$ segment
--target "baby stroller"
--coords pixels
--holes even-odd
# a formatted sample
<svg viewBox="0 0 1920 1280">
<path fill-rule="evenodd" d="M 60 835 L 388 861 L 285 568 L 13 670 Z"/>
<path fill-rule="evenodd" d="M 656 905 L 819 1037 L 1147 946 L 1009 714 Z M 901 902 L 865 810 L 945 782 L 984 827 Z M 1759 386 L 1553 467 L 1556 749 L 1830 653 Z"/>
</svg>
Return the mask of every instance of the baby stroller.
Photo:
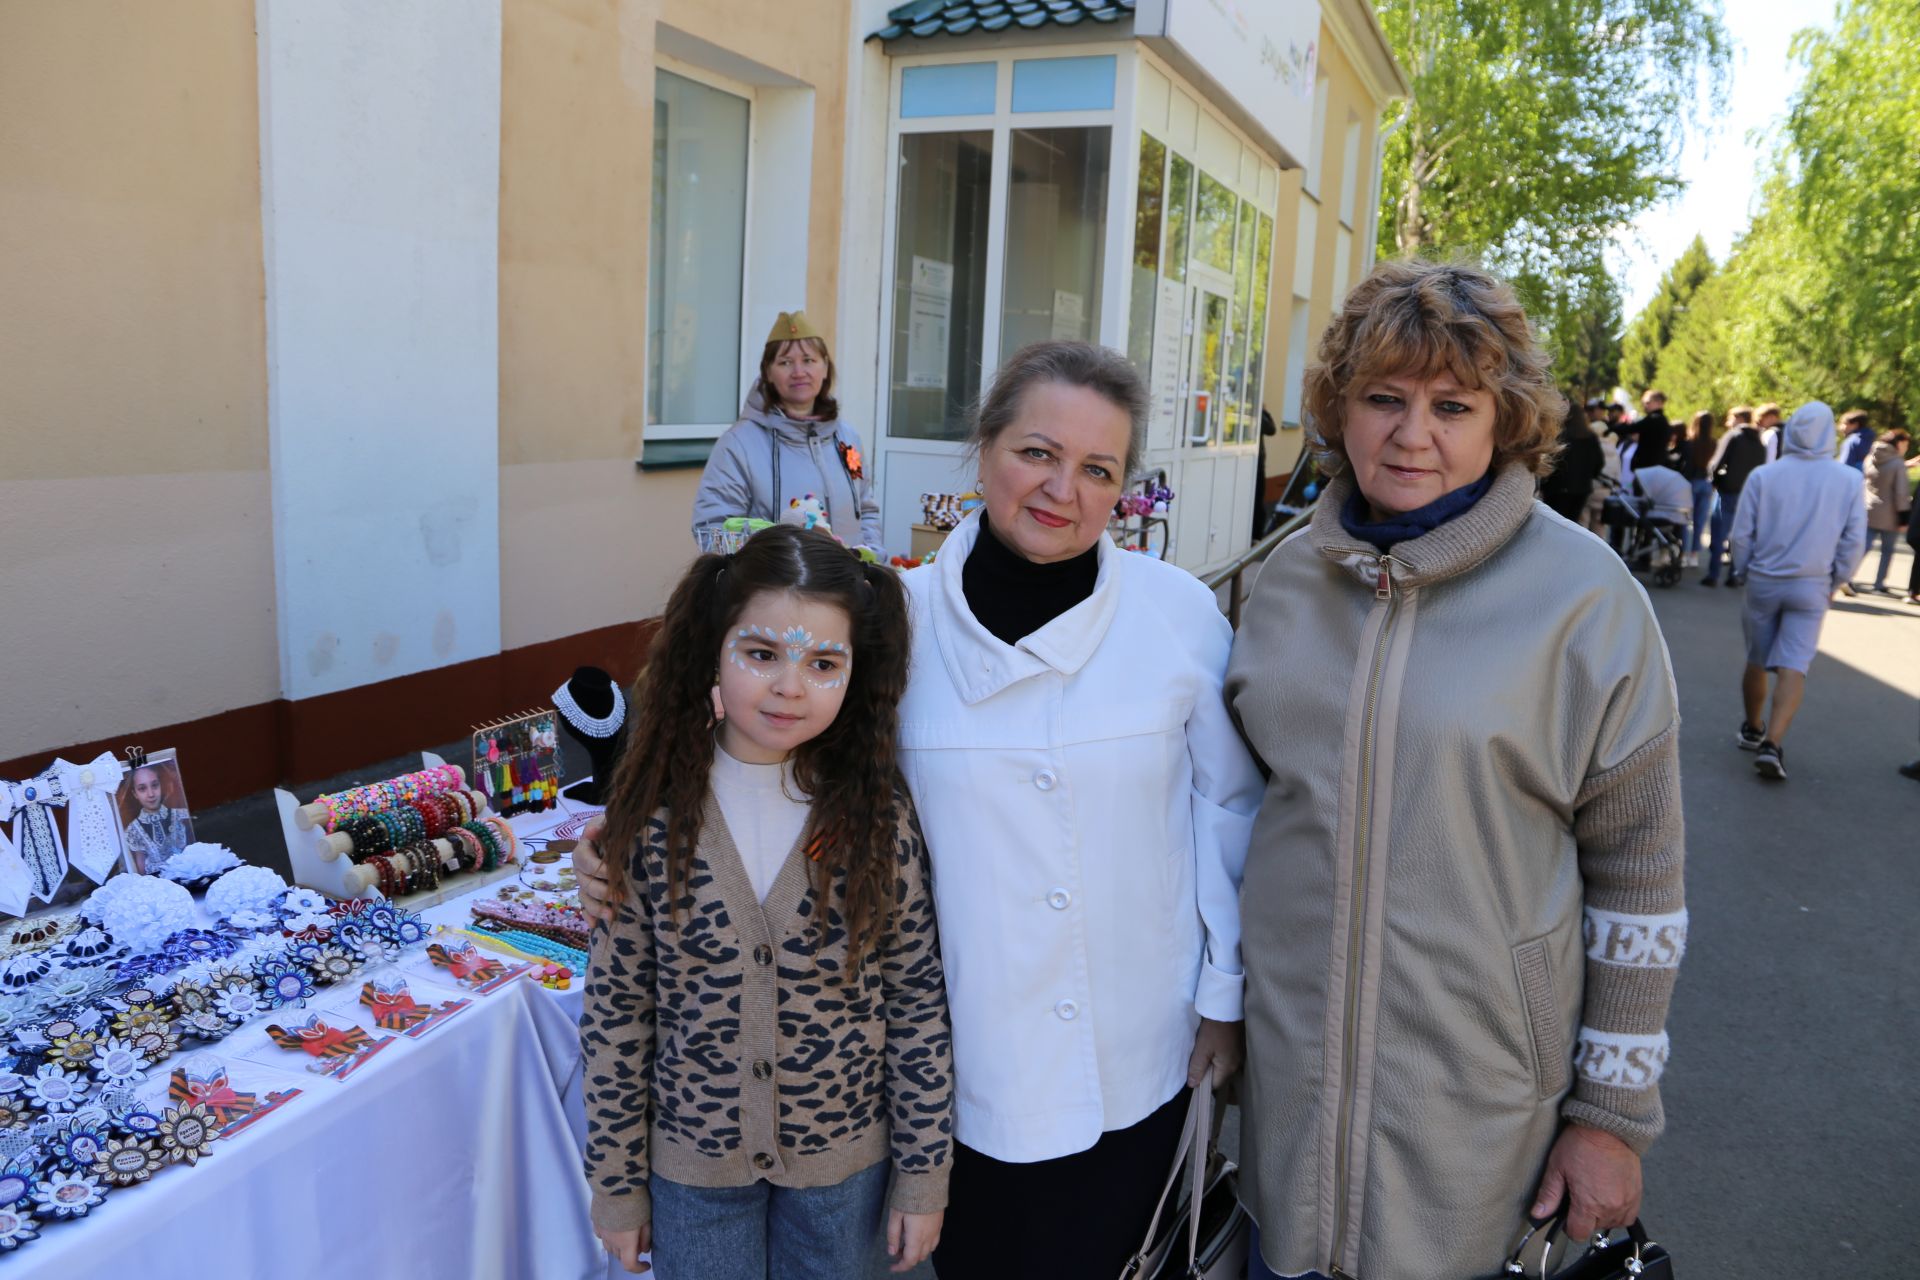
<svg viewBox="0 0 1920 1280">
<path fill-rule="evenodd" d="M 1614 488 L 1603 503 L 1603 517 L 1609 528 L 1609 542 L 1634 572 L 1648 572 L 1653 585 L 1669 589 L 1681 580 L 1687 528 L 1680 523 L 1654 515 L 1652 502 L 1644 493 L 1624 491 L 1603 476 L 1601 482 Z"/>
</svg>

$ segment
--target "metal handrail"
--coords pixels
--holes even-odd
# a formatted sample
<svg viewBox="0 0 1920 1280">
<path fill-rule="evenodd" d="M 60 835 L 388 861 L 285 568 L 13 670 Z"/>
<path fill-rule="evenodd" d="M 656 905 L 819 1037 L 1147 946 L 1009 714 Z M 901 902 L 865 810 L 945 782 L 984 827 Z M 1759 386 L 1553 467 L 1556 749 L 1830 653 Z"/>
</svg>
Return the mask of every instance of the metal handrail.
<svg viewBox="0 0 1920 1280">
<path fill-rule="evenodd" d="M 1237 631 L 1244 601 L 1243 576 L 1246 571 L 1261 563 L 1280 542 L 1307 524 L 1314 511 L 1310 503 L 1306 508 L 1293 515 L 1227 565 L 1203 578 L 1203 583 L 1211 590 L 1217 591 L 1224 585 L 1230 585 L 1227 615 L 1232 627 Z"/>
</svg>

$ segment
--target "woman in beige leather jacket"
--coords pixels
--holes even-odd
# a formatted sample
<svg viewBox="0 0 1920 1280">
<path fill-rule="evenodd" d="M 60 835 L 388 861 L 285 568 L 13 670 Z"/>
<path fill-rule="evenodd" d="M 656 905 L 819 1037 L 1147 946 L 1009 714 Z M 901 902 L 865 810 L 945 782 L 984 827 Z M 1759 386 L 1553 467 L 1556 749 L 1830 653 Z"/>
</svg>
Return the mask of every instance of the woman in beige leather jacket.
<svg viewBox="0 0 1920 1280">
<path fill-rule="evenodd" d="M 1657 1081 L 1667 1058 L 1665 1014 L 1685 938 L 1676 698 L 1664 643 L 1644 593 L 1603 542 L 1534 501 L 1535 476 L 1550 458 L 1562 403 L 1511 289 L 1475 268 L 1385 263 L 1350 293 L 1323 338 L 1306 390 L 1332 479 L 1309 526 L 1267 560 L 1234 647 L 1226 694 L 1269 778 L 1247 861 L 1242 896 L 1247 1062 L 1241 1192 L 1262 1230 L 1254 1274 L 1351 1276 L 1367 1280 L 1457 1280 L 1496 1273 L 1530 1215 L 1565 1207 L 1572 1237 L 1631 1222 L 1640 1204 L 1639 1155 L 1663 1128 Z"/>
</svg>

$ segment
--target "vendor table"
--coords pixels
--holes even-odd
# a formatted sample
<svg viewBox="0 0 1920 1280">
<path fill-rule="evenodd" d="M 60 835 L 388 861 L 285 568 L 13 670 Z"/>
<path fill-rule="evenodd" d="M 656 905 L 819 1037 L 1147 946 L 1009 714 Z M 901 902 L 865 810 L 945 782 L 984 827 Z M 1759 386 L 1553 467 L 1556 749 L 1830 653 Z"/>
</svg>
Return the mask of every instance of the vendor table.
<svg viewBox="0 0 1920 1280">
<path fill-rule="evenodd" d="M 577 1025 L 583 1002 L 584 974 L 566 991 L 549 991 L 527 976 L 510 981 L 418 1040 L 399 1037 L 344 1082 L 288 1069 L 272 1085 L 302 1093 L 246 1129 L 214 1144 L 213 1154 L 194 1168 L 172 1168 L 146 1186 L 113 1195 L 84 1221 L 47 1227 L 39 1240 L 0 1262 L 10 1276 L 156 1280 L 386 1280 L 490 1280 L 604 1277 L 616 1270 L 591 1231 L 583 1163 L 582 1063 Z M 465 925 L 469 899 L 493 894 L 491 884 L 423 912 L 431 923 Z M 583 812 L 569 805 L 566 810 L 514 819 L 516 834 L 533 837 Z"/>
</svg>

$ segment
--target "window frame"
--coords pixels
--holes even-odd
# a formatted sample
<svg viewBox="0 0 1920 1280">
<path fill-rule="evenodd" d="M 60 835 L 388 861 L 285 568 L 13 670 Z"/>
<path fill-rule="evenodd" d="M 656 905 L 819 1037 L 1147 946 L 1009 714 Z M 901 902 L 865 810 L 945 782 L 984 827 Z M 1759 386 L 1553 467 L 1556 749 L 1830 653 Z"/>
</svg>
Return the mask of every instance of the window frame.
<svg viewBox="0 0 1920 1280">
<path fill-rule="evenodd" d="M 1121 156 L 1123 124 L 1132 117 L 1133 76 L 1129 71 L 1124 42 L 1102 42 L 980 48 L 892 57 L 888 73 L 886 162 L 889 167 L 882 212 L 881 268 L 885 285 L 881 290 L 875 436 L 889 448 L 903 446 L 915 452 L 962 456 L 968 446 L 963 442 L 897 434 L 892 417 L 892 377 L 896 306 L 892 281 L 898 247 L 901 140 L 908 135 L 928 133 L 990 132 L 992 145 L 980 361 L 982 394 L 990 387 L 1002 339 L 1006 276 L 1007 205 L 1011 175 L 1011 136 L 1014 130 L 1090 127 L 1108 129 L 1109 164 L 1102 258 L 1100 266 L 1101 304 L 1094 325 L 1094 341 L 1126 351 L 1126 300 L 1114 296 L 1127 290 L 1127 279 L 1115 268 L 1130 266 L 1132 247 L 1132 194 L 1115 198 L 1121 176 L 1132 182 L 1135 161 Z M 1109 108 L 1014 112 L 1012 108 L 1014 62 L 1108 56 L 1116 58 L 1114 101 Z M 911 68 L 968 63 L 995 64 L 994 109 L 991 113 L 901 117 L 904 73 Z M 876 449 L 882 475 L 886 466 L 886 449 Z"/>
<path fill-rule="evenodd" d="M 660 52 L 654 59 L 654 74 L 664 71 L 747 102 L 746 177 L 743 203 L 739 316 L 740 367 L 736 384 L 743 400 L 750 380 L 757 375 L 761 343 L 754 342 L 748 330 L 751 290 L 753 222 L 756 194 L 756 166 L 754 162 L 760 124 L 760 101 L 755 86 Z M 718 423 L 644 422 L 649 410 L 643 395 L 643 442 L 693 441 L 714 442 L 737 422 L 737 417 Z M 648 261 L 649 283 L 649 307 L 643 334 L 644 368 L 650 375 L 652 368 L 653 317 L 650 310 L 653 246 L 649 242 Z M 663 198 L 663 192 L 650 192 L 649 205 Z"/>
</svg>

